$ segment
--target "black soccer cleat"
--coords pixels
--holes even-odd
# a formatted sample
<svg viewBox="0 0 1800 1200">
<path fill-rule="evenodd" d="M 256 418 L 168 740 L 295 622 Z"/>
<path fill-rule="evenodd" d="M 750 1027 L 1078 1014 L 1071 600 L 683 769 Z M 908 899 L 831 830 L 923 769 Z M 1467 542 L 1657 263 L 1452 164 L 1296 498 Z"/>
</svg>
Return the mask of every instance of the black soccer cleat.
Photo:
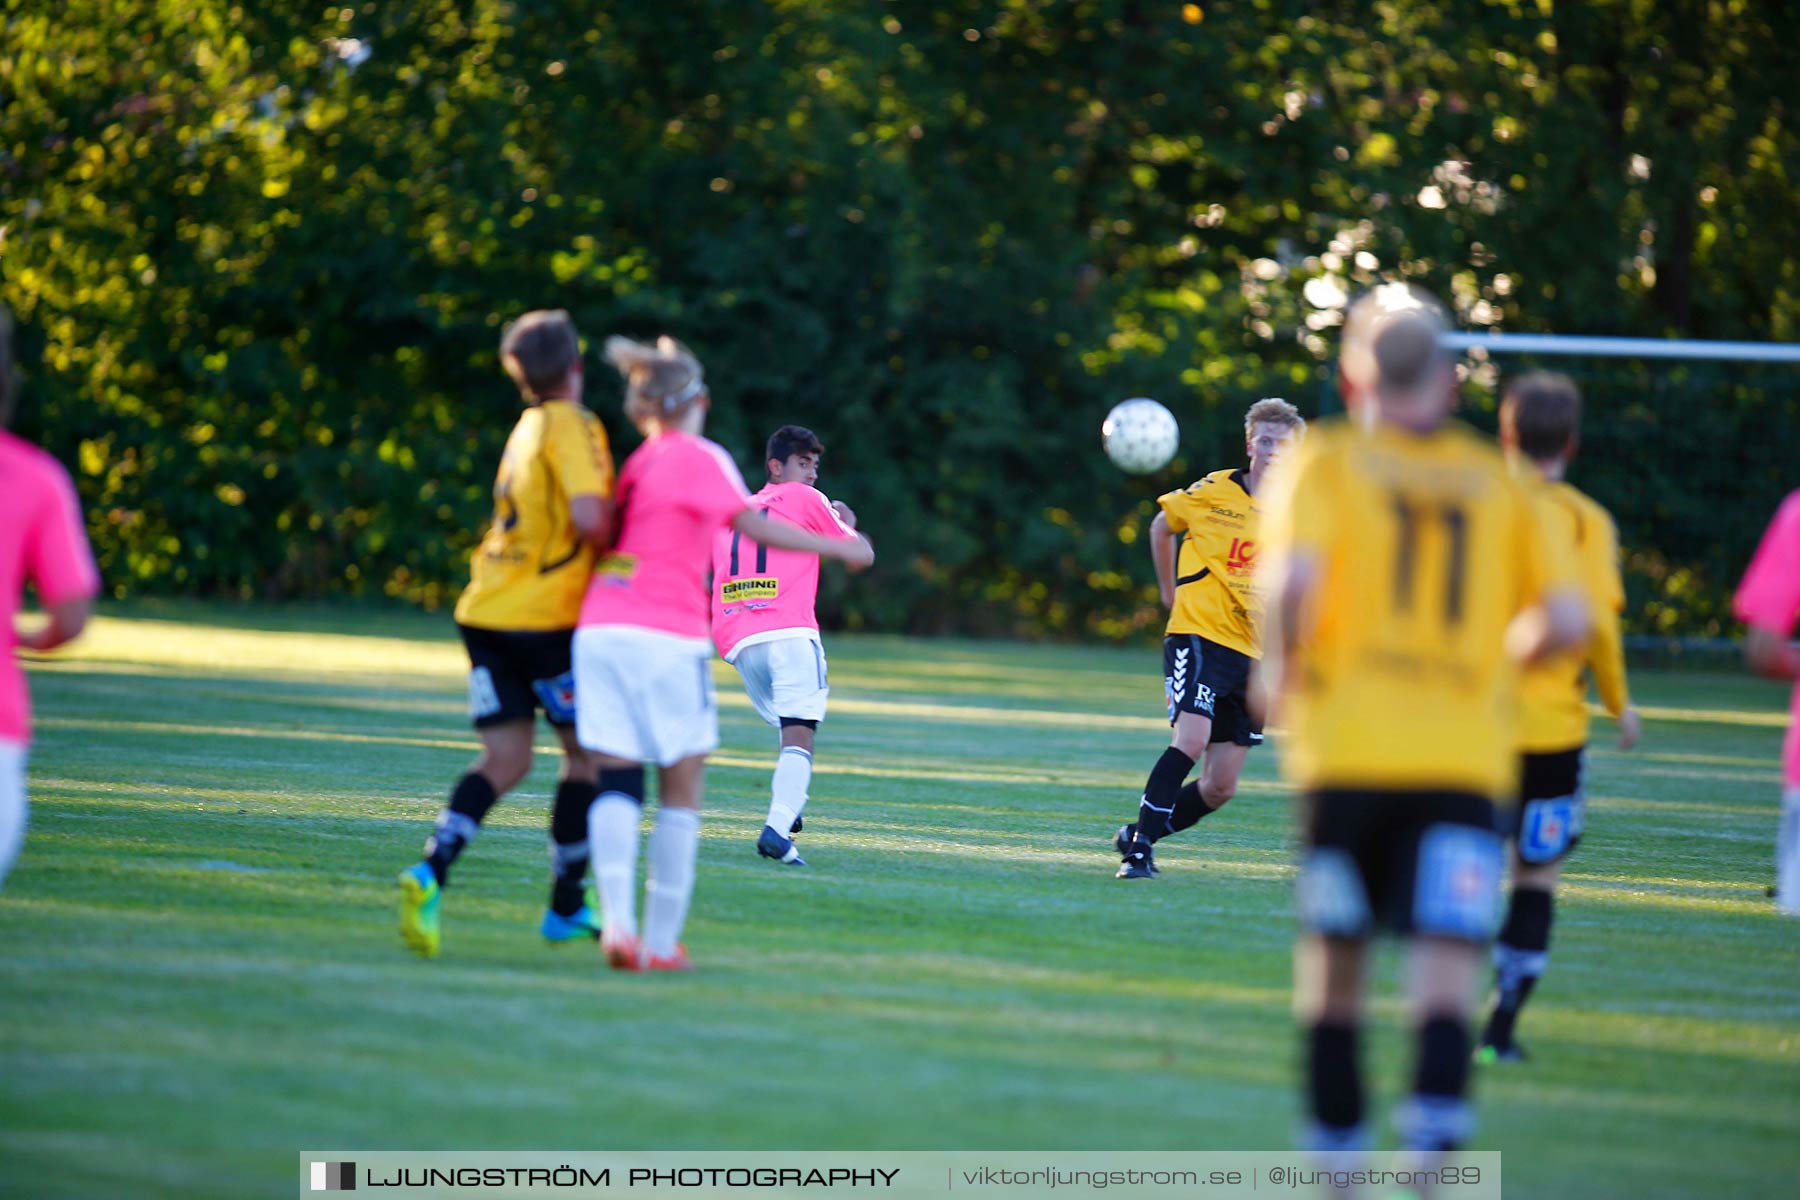
<svg viewBox="0 0 1800 1200">
<path fill-rule="evenodd" d="M 1154 877 L 1158 872 L 1154 862 L 1152 843 L 1134 838 L 1128 844 L 1115 877 L 1119 879 L 1146 879 Z"/>
<path fill-rule="evenodd" d="M 1160 870 L 1155 864 L 1152 843 L 1137 839 L 1137 827 L 1135 823 L 1129 823 L 1121 826 L 1115 836 L 1114 845 L 1122 861 L 1121 869 L 1116 878 L 1142 878 L 1153 877 L 1160 874 Z M 1142 872 L 1126 874 L 1124 862 L 1133 858 L 1135 847 L 1141 848 L 1143 865 L 1148 869 Z"/>
</svg>

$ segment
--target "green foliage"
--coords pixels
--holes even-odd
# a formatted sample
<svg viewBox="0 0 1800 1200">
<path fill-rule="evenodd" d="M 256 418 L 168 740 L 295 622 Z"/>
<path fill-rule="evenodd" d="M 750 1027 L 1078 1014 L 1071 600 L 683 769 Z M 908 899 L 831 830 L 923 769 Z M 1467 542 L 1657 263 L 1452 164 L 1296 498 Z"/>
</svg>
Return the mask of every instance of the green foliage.
<svg viewBox="0 0 1800 1200">
<path fill-rule="evenodd" d="M 1239 414 L 1263 393 L 1320 406 L 1343 296 L 1385 274 L 1424 279 L 1473 327 L 1793 339 L 1800 215 L 1792 201 L 1795 14 L 1764 5 L 1221 4 L 1203 10 L 1113 0 L 589 6 L 488 0 L 335 7 L 194 0 L 71 0 L 9 9 L 0 71 L 0 184 L 7 303 L 18 313 L 27 386 L 17 424 L 76 467 L 106 577 L 116 593 L 385 594 L 437 605 L 459 588 L 516 399 L 494 363 L 500 323 L 531 306 L 567 306 L 587 334 L 675 332 L 705 359 L 719 400 L 710 430 L 756 474 L 761 437 L 783 420 L 812 424 L 829 443 L 827 485 L 857 507 L 883 554 L 879 571 L 849 583 L 829 572 L 825 607 L 853 626 L 1122 635 L 1157 621 L 1143 538 L 1154 491 L 1239 458 Z M 1605 486 L 1638 561 L 1704 580 L 1691 597 L 1633 611 L 1645 630 L 1705 630 L 1753 533 L 1696 540 L 1693 522 Z M 1121 478 L 1097 452 L 1099 417 L 1132 393 L 1168 400 L 1183 419 L 1185 456 L 1154 481 Z M 1689 453 L 1676 401 L 1644 418 L 1632 454 L 1676 472 Z M 593 360 L 590 397 L 628 449 L 608 369 Z M 1785 481 L 1758 473 L 1742 508 L 1767 513 Z M 1793 398 L 1780 392 L 1770 444 L 1796 432 Z"/>
</svg>

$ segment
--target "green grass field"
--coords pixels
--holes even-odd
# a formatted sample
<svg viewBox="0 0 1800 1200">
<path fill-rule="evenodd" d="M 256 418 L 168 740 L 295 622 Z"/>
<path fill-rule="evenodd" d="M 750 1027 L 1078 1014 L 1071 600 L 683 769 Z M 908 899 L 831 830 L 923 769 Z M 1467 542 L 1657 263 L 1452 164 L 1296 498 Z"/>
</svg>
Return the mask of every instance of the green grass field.
<svg viewBox="0 0 1800 1200">
<path fill-rule="evenodd" d="M 773 743 L 721 663 L 725 747 L 715 760 L 689 945 L 699 969 L 689 977 L 607 973 L 589 949 L 539 943 L 552 754 L 492 817 L 446 893 L 445 952 L 429 964 L 403 951 L 393 928 L 394 873 L 415 859 L 433 816 L 475 746 L 463 716 L 461 651 L 446 617 L 189 610 L 100 620 L 73 654 L 31 672 L 38 710 L 30 839 L 0 901 L 0 1196 L 290 1196 L 300 1149 L 1284 1149 L 1298 1114 L 1288 955 L 1292 934 L 1290 801 L 1262 750 L 1234 806 L 1159 849 L 1160 880 L 1116 883 L 1110 841 L 1164 740 L 1157 652 L 846 637 L 831 640 L 834 692 L 802 841 L 812 867 L 784 870 L 754 855 Z M 1635 756 L 1616 754 L 1598 724 L 1588 838 L 1571 865 L 1549 973 L 1520 1030 L 1537 1059 L 1480 1076 L 1481 1148 L 1503 1150 L 1509 1196 L 1791 1196 L 1800 1176 L 1800 922 L 1780 921 L 1769 903 L 1783 693 L 1734 674 L 1655 672 L 1635 678 L 1648 736 Z M 1384 1117 L 1407 1067 L 1396 1005 L 1383 1000 L 1371 1056 L 1373 1092 Z M 1389 953 L 1379 975 L 1390 997 L 1397 963 Z"/>
</svg>

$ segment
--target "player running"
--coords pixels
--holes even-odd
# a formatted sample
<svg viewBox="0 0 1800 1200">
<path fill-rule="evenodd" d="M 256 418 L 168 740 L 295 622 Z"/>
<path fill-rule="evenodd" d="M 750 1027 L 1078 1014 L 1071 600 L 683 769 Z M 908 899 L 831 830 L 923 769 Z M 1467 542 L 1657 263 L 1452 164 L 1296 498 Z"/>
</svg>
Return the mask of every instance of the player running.
<svg viewBox="0 0 1800 1200">
<path fill-rule="evenodd" d="M 441 943 L 440 898 L 452 865 L 473 840 L 496 801 L 527 777 L 532 761 L 536 714 L 540 707 L 564 749 L 550 820 L 551 896 L 540 929 L 547 941 L 560 942 L 598 936 L 598 922 L 584 901 L 583 879 L 588 867 L 586 813 L 596 794 L 597 763 L 575 738 L 570 642 L 596 555 L 611 537 L 613 469 L 607 438 L 598 417 L 581 404 L 584 376 L 577 333 L 565 310 L 529 312 L 505 329 L 500 348 L 502 366 L 517 385 L 526 406 L 509 436 L 495 480 L 493 521 L 471 560 L 471 579 L 454 612 L 470 662 L 469 711 L 483 749 L 456 784 L 425 846 L 425 859 L 400 873 L 400 931 L 405 944 L 427 959 L 437 956 Z"/>
<path fill-rule="evenodd" d="M 1251 713 L 1248 701 L 1251 679 L 1261 652 L 1253 574 L 1258 531 L 1257 490 L 1277 455 L 1305 434 L 1305 420 L 1286 400 L 1268 398 L 1257 401 L 1244 416 L 1248 469 L 1216 470 L 1187 488 L 1159 496 L 1160 510 L 1152 522 L 1150 543 L 1163 604 L 1171 610 L 1164 637 L 1164 683 L 1173 738 L 1147 777 L 1135 822 L 1120 827 L 1114 841 L 1121 858 L 1116 878 L 1148 879 L 1158 873 L 1153 854 L 1155 841 L 1187 828 L 1234 797 L 1249 750 L 1262 742 L 1262 722 Z M 1183 784 L 1196 762 L 1205 759 L 1200 780 Z"/>
<path fill-rule="evenodd" d="M 750 698 L 765 721 L 779 729 L 780 749 L 773 777 L 767 821 L 755 844 L 760 855 L 789 865 L 805 866 L 790 836 L 799 830 L 808 795 L 815 731 L 825 714 L 828 695 L 827 669 L 815 612 L 820 560 L 816 555 L 765 547 L 733 529 L 721 529 L 713 545 L 712 635 L 720 655 L 738 670 Z M 842 502 L 828 500 L 815 486 L 824 446 L 810 429 L 786 424 L 769 437 L 765 456 L 768 482 L 750 501 L 766 515 L 825 537 L 857 539 L 855 514 Z"/>
<path fill-rule="evenodd" d="M 1494 948 L 1497 998 L 1477 1051 L 1479 1061 L 1522 1060 L 1526 1055 L 1513 1036 L 1519 1014 L 1547 965 L 1554 893 L 1564 861 L 1581 837 L 1585 816 L 1584 763 L 1588 732 L 1587 675 L 1590 670 L 1602 703 L 1619 724 L 1619 748 L 1630 749 L 1640 737 L 1641 721 L 1629 702 L 1620 616 L 1624 601 L 1615 525 L 1605 508 L 1563 480 L 1579 442 L 1581 396 L 1572 380 L 1561 374 L 1534 371 L 1512 382 L 1505 391 L 1500 414 L 1501 442 L 1535 504 L 1544 536 L 1574 563 L 1579 582 L 1589 601 L 1593 634 L 1585 650 L 1555 656 L 1527 669 L 1521 680 L 1519 805 L 1508 821 L 1514 828 L 1511 902 Z"/>
<path fill-rule="evenodd" d="M 1569 566 L 1546 545 L 1526 493 L 1492 445 L 1449 419 L 1455 396 L 1453 362 L 1438 340 L 1447 323 L 1436 299 L 1401 284 L 1379 287 L 1352 306 L 1344 332 L 1339 376 L 1351 418 L 1317 430 L 1270 481 L 1262 558 L 1269 598 L 1266 640 L 1281 720 L 1288 730 L 1283 769 L 1302 793 L 1303 859 L 1295 897 L 1303 929 L 1296 951 L 1296 1014 L 1304 1026 L 1310 1148 L 1330 1157 L 1368 1144 L 1358 1047 L 1368 938 L 1382 924 L 1410 941 L 1406 993 L 1417 1047 L 1413 1086 L 1395 1121 L 1405 1152 L 1428 1159 L 1469 1139 L 1475 1122 L 1465 1094 L 1471 1059 L 1470 1018 L 1484 945 L 1493 933 L 1502 860 L 1494 804 L 1512 789 L 1515 769 L 1515 661 L 1534 661 L 1579 644 L 1587 631 L 1587 605 Z"/>
<path fill-rule="evenodd" d="M 653 347 L 615 336 L 606 342 L 607 357 L 626 378 L 625 412 L 647 439 L 622 467 L 618 491 L 620 530 L 616 546 L 602 561 L 587 593 L 574 643 L 580 742 L 600 755 L 599 796 L 589 811 L 588 828 L 604 926 L 600 945 L 614 969 L 685 970 L 691 964 L 680 939 L 693 887 L 706 756 L 718 743 L 706 577 L 712 540 L 727 525 L 757 544 L 841 559 L 853 567 L 867 566 L 875 556 L 865 538 L 821 535 L 774 518 L 754 504 L 734 463 L 721 447 L 701 435 L 711 402 L 700 364 L 680 343 L 664 336 Z M 641 939 L 634 894 L 646 763 L 658 764 L 660 801 L 650 842 Z"/>
<path fill-rule="evenodd" d="M 67 472 L 52 456 L 8 432 L 13 396 L 10 314 L 0 307 L 0 637 L 6 640 L 0 651 L 0 887 L 22 846 L 27 820 L 26 764 L 30 739 L 30 698 L 25 676 L 15 656 L 15 647 L 35 653 L 47 652 L 77 637 L 87 622 L 100 581 L 85 532 L 77 495 Z M 34 628 L 22 631 L 15 622 L 27 583 L 34 587 L 48 620 Z"/>
<path fill-rule="evenodd" d="M 1800 679 L 1800 647 L 1789 641 L 1800 613 L 1800 491 L 1789 494 L 1771 521 L 1735 595 L 1734 614 L 1748 626 L 1744 650 L 1749 664 L 1760 673 L 1779 679 Z M 1798 682 L 1790 704 L 1794 715 L 1784 741 L 1784 788 L 1776 849 L 1776 907 L 1787 916 L 1800 916 L 1800 686 Z"/>
</svg>

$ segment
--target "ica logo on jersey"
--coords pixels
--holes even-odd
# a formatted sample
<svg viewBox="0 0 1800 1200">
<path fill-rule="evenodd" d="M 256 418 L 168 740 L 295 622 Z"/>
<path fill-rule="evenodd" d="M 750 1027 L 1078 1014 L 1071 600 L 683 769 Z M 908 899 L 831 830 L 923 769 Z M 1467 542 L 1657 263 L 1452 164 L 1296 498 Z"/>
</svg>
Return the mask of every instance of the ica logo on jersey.
<svg viewBox="0 0 1800 1200">
<path fill-rule="evenodd" d="M 1227 570 L 1234 575 L 1250 574 L 1253 570 L 1256 552 L 1256 542 L 1252 539 L 1234 538 L 1226 559 Z"/>
</svg>

